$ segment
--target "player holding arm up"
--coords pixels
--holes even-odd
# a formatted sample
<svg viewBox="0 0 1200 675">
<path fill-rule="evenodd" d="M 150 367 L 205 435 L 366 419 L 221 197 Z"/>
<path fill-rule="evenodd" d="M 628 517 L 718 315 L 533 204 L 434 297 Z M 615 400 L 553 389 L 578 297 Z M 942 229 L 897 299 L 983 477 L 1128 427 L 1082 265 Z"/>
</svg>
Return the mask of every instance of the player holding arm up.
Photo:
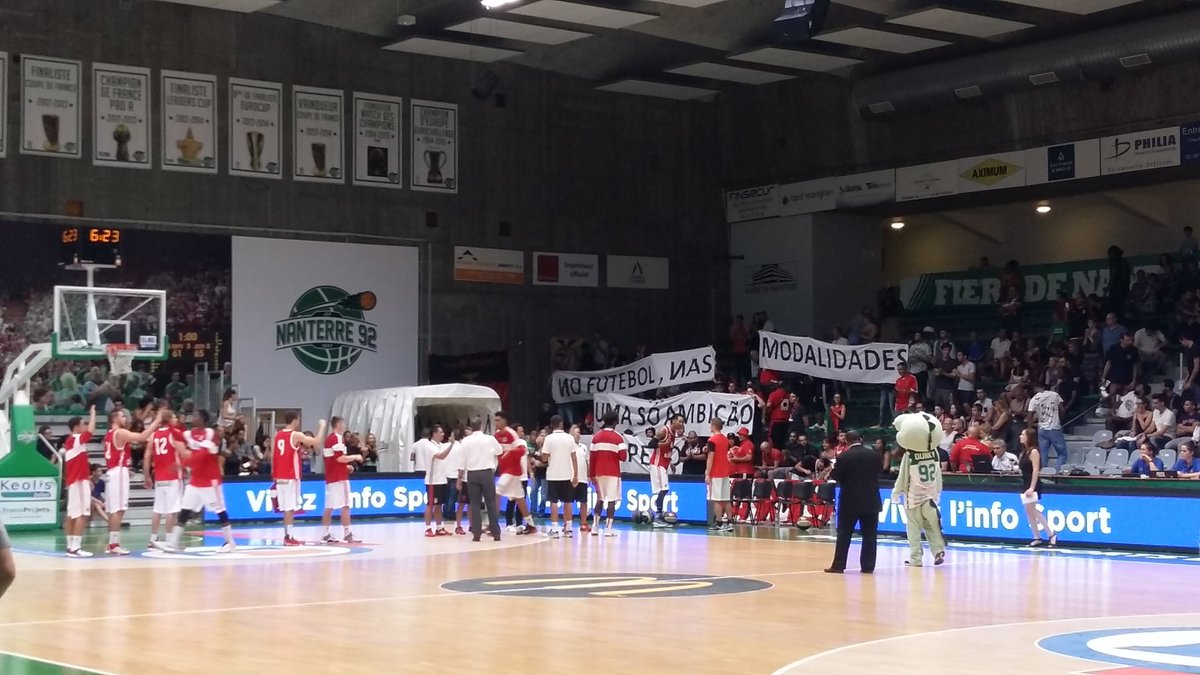
<svg viewBox="0 0 1200 675">
<path fill-rule="evenodd" d="M 210 427 L 210 414 L 205 410 L 196 410 L 192 422 L 193 426 L 185 435 L 185 441 L 189 450 L 188 465 L 191 472 L 188 486 L 184 490 L 178 522 L 173 529 L 168 550 L 178 550 L 184 527 L 192 516 L 203 509 L 207 509 L 218 516 L 225 542 L 218 552 L 225 553 L 234 551 L 236 547 L 232 538 L 232 529 L 224 504 L 222 482 L 222 453 L 218 431 Z"/>
<path fill-rule="evenodd" d="M 160 412 L 142 432 L 136 433 L 126 428 L 127 422 L 124 410 L 113 410 L 108 415 L 109 429 L 104 438 L 103 442 L 107 473 L 107 482 L 105 491 L 106 505 L 109 515 L 109 543 L 107 549 L 108 555 L 128 555 L 130 551 L 121 547 L 120 543 L 121 529 L 124 513 L 128 509 L 132 455 L 131 445 L 145 444 L 161 424 L 165 410 Z"/>
<path fill-rule="evenodd" d="M 351 518 L 349 502 L 350 487 L 349 482 L 350 464 L 363 462 L 363 454 L 347 455 L 343 437 L 345 426 L 343 418 L 334 416 L 330 421 L 331 432 L 325 440 L 323 453 L 325 474 L 325 506 L 322 518 L 322 523 L 324 530 L 322 541 L 326 543 L 335 543 L 336 539 L 331 535 L 330 530 L 333 509 L 341 509 L 340 518 L 343 528 L 344 542 L 348 544 L 362 543 L 355 539 L 351 531 Z"/>
<path fill-rule="evenodd" d="M 67 486 L 67 545 L 66 556 L 70 558 L 84 558 L 93 557 L 92 553 L 81 549 L 82 532 L 91 518 L 91 470 L 88 458 L 87 444 L 95 431 L 96 417 L 95 406 L 91 406 L 89 419 L 85 424 L 80 417 L 72 417 L 68 422 L 70 434 L 64 441 L 64 481 Z"/>
<path fill-rule="evenodd" d="M 299 504 L 301 468 L 300 453 L 307 452 L 318 445 L 325 432 L 326 423 L 323 419 L 319 421 L 316 436 L 310 436 L 298 431 L 300 423 L 299 414 L 290 410 L 284 417 L 285 425 L 274 437 L 271 467 L 272 477 L 275 482 L 279 507 L 284 515 L 284 546 L 297 546 L 302 544 L 292 536 L 292 526 L 295 512 Z"/>
<path fill-rule="evenodd" d="M 178 426 L 176 413 L 167 409 L 161 419 L 163 425 L 154 431 L 144 450 L 143 469 L 145 476 L 145 488 L 154 488 L 154 500 L 152 516 L 152 530 L 149 548 L 165 549 L 159 534 L 160 521 L 165 518 L 164 533 L 169 534 L 175 527 L 177 515 L 181 509 L 181 463 L 189 459 L 191 452 L 187 448 L 182 428 Z"/>
</svg>

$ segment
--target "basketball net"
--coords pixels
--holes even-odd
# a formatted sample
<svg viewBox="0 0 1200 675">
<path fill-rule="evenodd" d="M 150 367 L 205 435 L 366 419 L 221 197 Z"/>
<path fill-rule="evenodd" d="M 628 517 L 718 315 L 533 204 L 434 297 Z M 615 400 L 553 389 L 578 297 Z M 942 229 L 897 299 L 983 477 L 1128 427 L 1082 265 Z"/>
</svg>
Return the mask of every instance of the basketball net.
<svg viewBox="0 0 1200 675">
<path fill-rule="evenodd" d="M 110 368 L 109 373 L 113 375 L 123 375 L 131 372 L 133 360 L 137 352 L 137 346 L 132 344 L 120 343 L 113 343 L 105 346 L 106 351 Z"/>
</svg>

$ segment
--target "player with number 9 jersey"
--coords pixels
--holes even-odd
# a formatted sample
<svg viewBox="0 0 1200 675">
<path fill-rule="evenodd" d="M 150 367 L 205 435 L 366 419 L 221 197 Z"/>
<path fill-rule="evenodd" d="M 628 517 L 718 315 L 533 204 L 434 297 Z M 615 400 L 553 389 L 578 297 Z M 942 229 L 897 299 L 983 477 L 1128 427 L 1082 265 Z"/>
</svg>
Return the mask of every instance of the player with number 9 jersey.
<svg viewBox="0 0 1200 675">
<path fill-rule="evenodd" d="M 323 419 L 319 421 L 317 435 L 313 437 L 298 431 L 300 422 L 298 413 L 290 410 L 285 416 L 285 425 L 273 438 L 271 465 L 278 507 L 283 512 L 284 528 L 284 545 L 295 546 L 302 544 L 292 536 L 291 528 L 295 512 L 300 504 L 300 480 L 301 472 L 300 459 L 301 447 L 312 448 L 316 446 L 324 435 L 326 423 Z"/>
</svg>

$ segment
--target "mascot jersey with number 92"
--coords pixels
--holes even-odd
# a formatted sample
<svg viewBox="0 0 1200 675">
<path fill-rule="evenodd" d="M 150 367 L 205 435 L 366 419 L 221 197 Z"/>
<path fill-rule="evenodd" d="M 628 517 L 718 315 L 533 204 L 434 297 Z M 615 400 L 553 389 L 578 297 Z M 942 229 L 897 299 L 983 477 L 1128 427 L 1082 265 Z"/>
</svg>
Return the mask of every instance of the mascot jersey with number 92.
<svg viewBox="0 0 1200 675">
<path fill-rule="evenodd" d="M 906 494 L 906 504 L 907 508 L 913 508 L 927 501 L 932 501 L 936 504 L 942 489 L 942 478 L 937 449 L 928 451 L 908 452 L 906 466 L 908 473 L 908 484 Z"/>
</svg>

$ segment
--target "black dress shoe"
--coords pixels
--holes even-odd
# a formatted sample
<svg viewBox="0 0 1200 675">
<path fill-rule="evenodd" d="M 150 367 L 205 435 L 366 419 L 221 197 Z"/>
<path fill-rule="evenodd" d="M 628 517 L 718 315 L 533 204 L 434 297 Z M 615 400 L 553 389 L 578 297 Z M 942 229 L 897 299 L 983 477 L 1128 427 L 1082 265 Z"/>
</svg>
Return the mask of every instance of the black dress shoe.
<svg viewBox="0 0 1200 675">
<path fill-rule="evenodd" d="M 482 539 L 478 536 L 474 537 L 473 537 L 472 541 L 475 542 L 480 542 L 481 540 Z"/>
<path fill-rule="evenodd" d="M 869 574 L 867 575 L 873 574 L 874 570 L 873 569 L 871 570 L 861 570 L 861 574 Z"/>
<path fill-rule="evenodd" d="M 501 537 L 499 536 L 495 536 L 493 540 L 498 542 L 501 541 Z"/>
<path fill-rule="evenodd" d="M 844 574 L 844 569 L 840 569 L 831 567 L 825 569 L 824 572 L 834 574 Z"/>
</svg>

